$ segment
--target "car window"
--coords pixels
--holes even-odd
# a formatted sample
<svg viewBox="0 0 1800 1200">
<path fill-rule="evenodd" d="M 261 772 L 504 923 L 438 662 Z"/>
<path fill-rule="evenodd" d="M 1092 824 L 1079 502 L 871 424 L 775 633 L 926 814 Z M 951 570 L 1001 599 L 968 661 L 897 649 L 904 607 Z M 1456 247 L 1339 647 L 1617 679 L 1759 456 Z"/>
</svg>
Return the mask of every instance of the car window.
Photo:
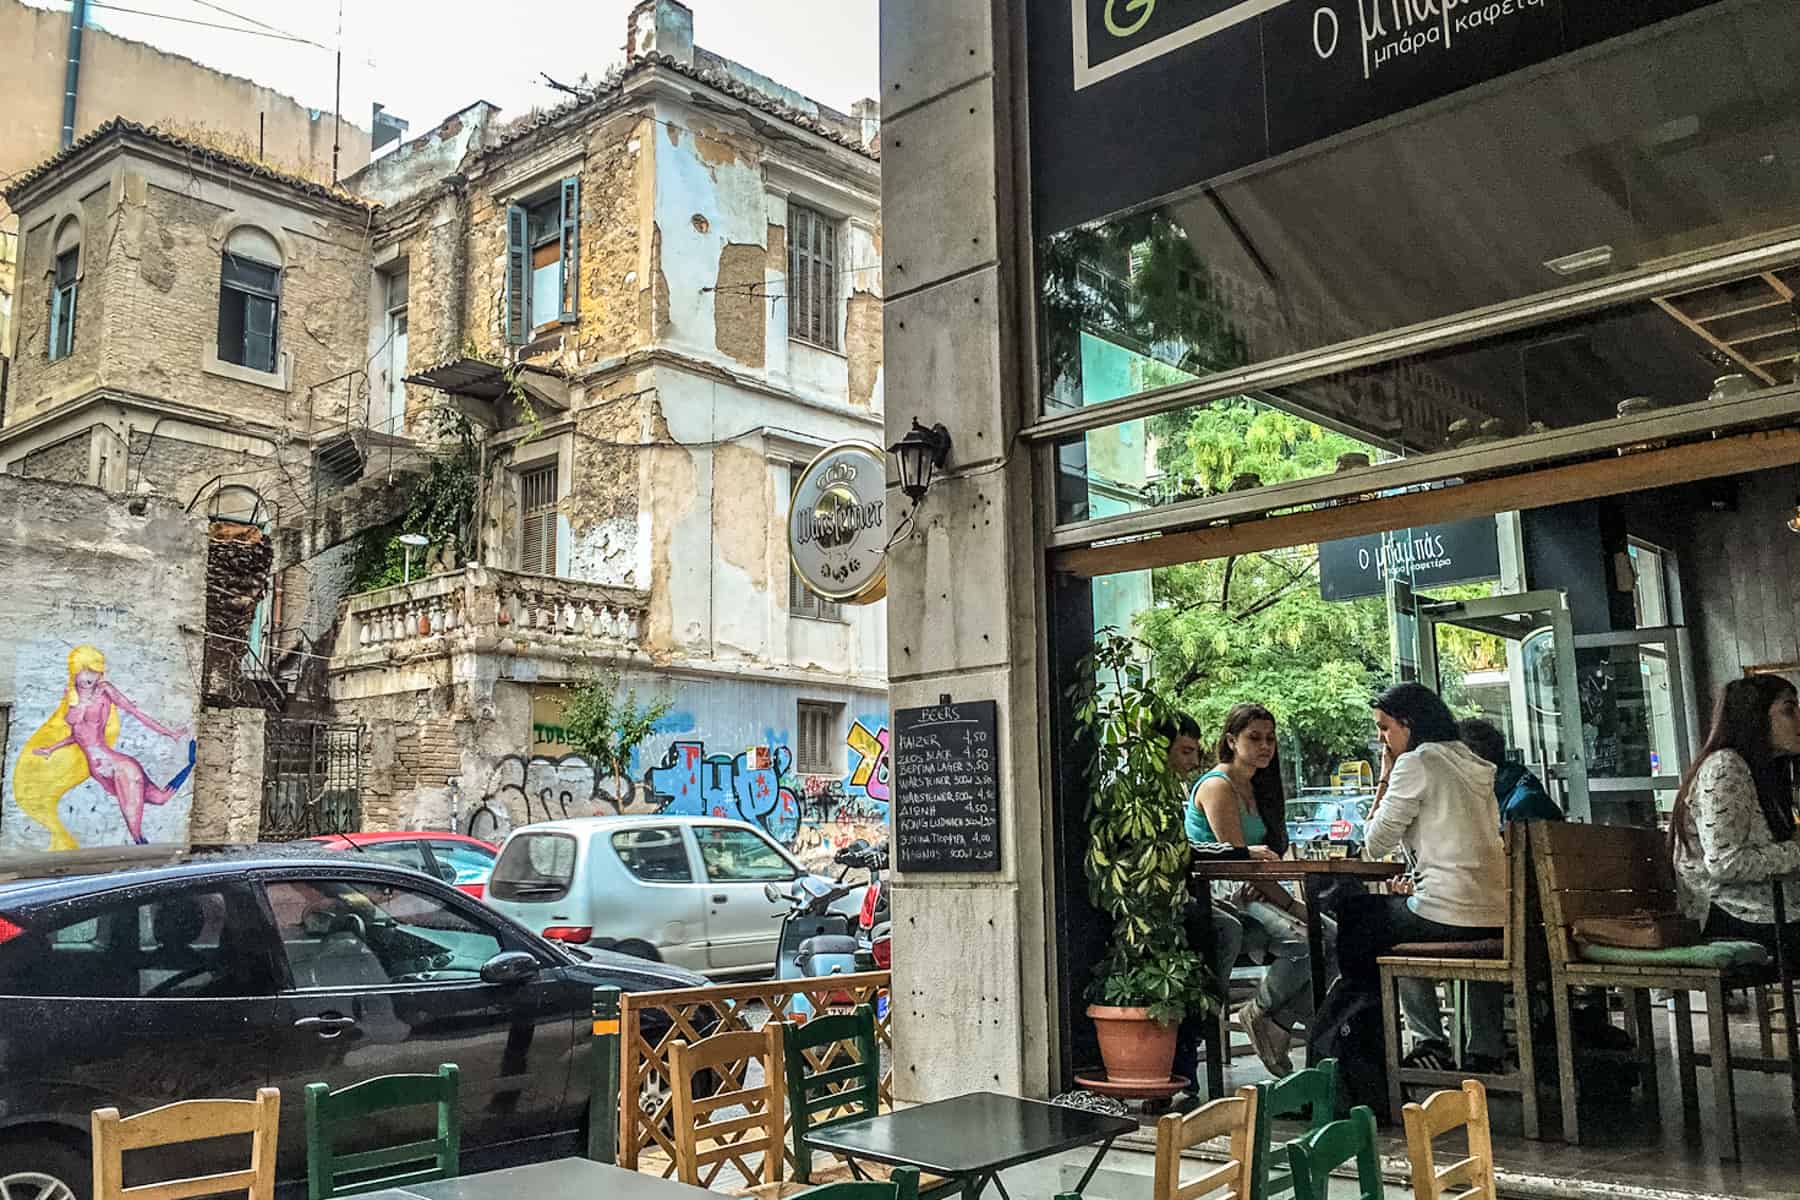
<svg viewBox="0 0 1800 1200">
<path fill-rule="evenodd" d="M 660 883 L 693 883 L 690 862 L 679 829 L 666 827 L 620 830 L 611 836 L 611 844 L 628 871 L 641 881 Z"/>
<path fill-rule="evenodd" d="M 796 870 L 773 846 L 751 831 L 722 826 L 695 826 L 694 831 L 698 841 L 701 858 L 709 880 L 715 882 L 757 882 L 796 879 Z"/>
<path fill-rule="evenodd" d="M 504 846 L 488 884 L 488 892 L 494 899 L 545 902 L 561 898 L 567 894 L 574 877 L 576 854 L 576 840 L 568 834 L 524 832 L 514 836 Z"/>
<path fill-rule="evenodd" d="M 30 922 L 23 933 L 0 945 L 0 994 L 92 998 L 196 999 L 268 995 L 274 989 L 261 922 L 247 894 L 234 890 L 197 890 L 156 896 L 65 905 Z"/>
<path fill-rule="evenodd" d="M 494 866 L 495 854 L 483 847 L 467 843 L 433 839 L 429 844 L 431 852 L 441 869 L 440 874 L 447 876 L 446 881 L 458 885 L 478 884 L 487 880 Z"/>
<path fill-rule="evenodd" d="M 439 898 L 409 888 L 358 881 L 283 881 L 268 884 L 267 892 L 295 989 L 307 989 L 471 981 L 479 978 L 482 966 L 503 949 L 497 931 L 478 923 Z"/>
<path fill-rule="evenodd" d="M 423 872 L 435 874 L 427 864 L 421 842 L 415 841 L 382 841 L 365 843 L 358 849 L 353 849 L 348 852 L 354 855 L 359 854 L 372 860 Z"/>
</svg>

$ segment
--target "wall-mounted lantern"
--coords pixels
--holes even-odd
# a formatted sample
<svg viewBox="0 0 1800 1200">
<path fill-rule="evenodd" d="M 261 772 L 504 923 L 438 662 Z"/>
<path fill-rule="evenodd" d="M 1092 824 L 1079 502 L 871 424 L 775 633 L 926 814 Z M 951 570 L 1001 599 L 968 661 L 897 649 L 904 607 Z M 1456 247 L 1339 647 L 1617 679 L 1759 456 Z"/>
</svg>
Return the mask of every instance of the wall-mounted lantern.
<svg viewBox="0 0 1800 1200">
<path fill-rule="evenodd" d="M 897 461 L 902 491 L 915 506 L 921 502 L 932 484 L 935 472 L 945 464 L 953 441 L 942 423 L 926 428 L 915 417 L 910 430 L 889 449 Z"/>
</svg>

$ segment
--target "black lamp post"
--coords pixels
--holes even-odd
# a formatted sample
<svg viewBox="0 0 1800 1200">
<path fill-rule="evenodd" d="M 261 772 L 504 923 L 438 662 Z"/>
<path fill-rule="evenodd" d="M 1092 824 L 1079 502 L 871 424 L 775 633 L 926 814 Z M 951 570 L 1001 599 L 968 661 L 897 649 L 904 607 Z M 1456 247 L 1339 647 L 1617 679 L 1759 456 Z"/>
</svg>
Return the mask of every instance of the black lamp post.
<svg viewBox="0 0 1800 1200">
<path fill-rule="evenodd" d="M 935 471 L 945 463 L 953 442 L 944 424 L 935 424 L 927 429 L 914 417 L 910 431 L 888 449 L 896 458 L 900 475 L 901 490 L 916 507 L 930 489 Z"/>
</svg>

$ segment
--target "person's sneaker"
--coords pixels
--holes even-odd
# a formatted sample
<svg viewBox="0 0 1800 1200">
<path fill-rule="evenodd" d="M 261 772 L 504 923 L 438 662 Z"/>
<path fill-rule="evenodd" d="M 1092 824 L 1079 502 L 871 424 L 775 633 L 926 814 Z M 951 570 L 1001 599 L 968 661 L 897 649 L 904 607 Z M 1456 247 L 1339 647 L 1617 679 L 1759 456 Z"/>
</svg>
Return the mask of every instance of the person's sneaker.
<svg viewBox="0 0 1800 1200">
<path fill-rule="evenodd" d="M 1421 1041 L 1400 1061 L 1403 1068 L 1449 1072 L 1457 1069 L 1451 1047 L 1445 1042 L 1432 1037 Z"/>
<path fill-rule="evenodd" d="M 1243 1032 L 1269 1072 L 1277 1078 L 1285 1077 L 1295 1071 L 1290 1056 L 1291 1035 L 1260 1009 L 1255 1000 L 1250 1000 L 1238 1009 L 1233 1020 Z"/>
</svg>

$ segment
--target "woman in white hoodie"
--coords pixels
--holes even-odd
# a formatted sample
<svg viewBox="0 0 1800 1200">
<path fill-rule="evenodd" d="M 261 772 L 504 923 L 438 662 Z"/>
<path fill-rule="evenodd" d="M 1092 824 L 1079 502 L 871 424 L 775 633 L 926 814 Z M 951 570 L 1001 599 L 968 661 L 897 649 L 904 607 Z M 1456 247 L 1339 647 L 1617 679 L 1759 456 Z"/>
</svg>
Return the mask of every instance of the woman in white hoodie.
<svg viewBox="0 0 1800 1200">
<path fill-rule="evenodd" d="M 1343 986 L 1347 991 L 1379 994 L 1378 958 L 1400 943 L 1484 940 L 1501 937 L 1507 909 L 1507 868 L 1493 786 L 1495 768 L 1461 743 L 1457 723 L 1442 699 L 1423 685 L 1408 682 L 1388 689 L 1372 703 L 1384 751 L 1382 774 L 1365 834 L 1366 854 L 1376 860 L 1400 849 L 1412 866 L 1414 882 L 1411 897 L 1367 895 L 1347 898 L 1340 912 L 1338 950 Z M 1474 1029 L 1498 1034 L 1497 1013 L 1470 1013 Z"/>
</svg>

